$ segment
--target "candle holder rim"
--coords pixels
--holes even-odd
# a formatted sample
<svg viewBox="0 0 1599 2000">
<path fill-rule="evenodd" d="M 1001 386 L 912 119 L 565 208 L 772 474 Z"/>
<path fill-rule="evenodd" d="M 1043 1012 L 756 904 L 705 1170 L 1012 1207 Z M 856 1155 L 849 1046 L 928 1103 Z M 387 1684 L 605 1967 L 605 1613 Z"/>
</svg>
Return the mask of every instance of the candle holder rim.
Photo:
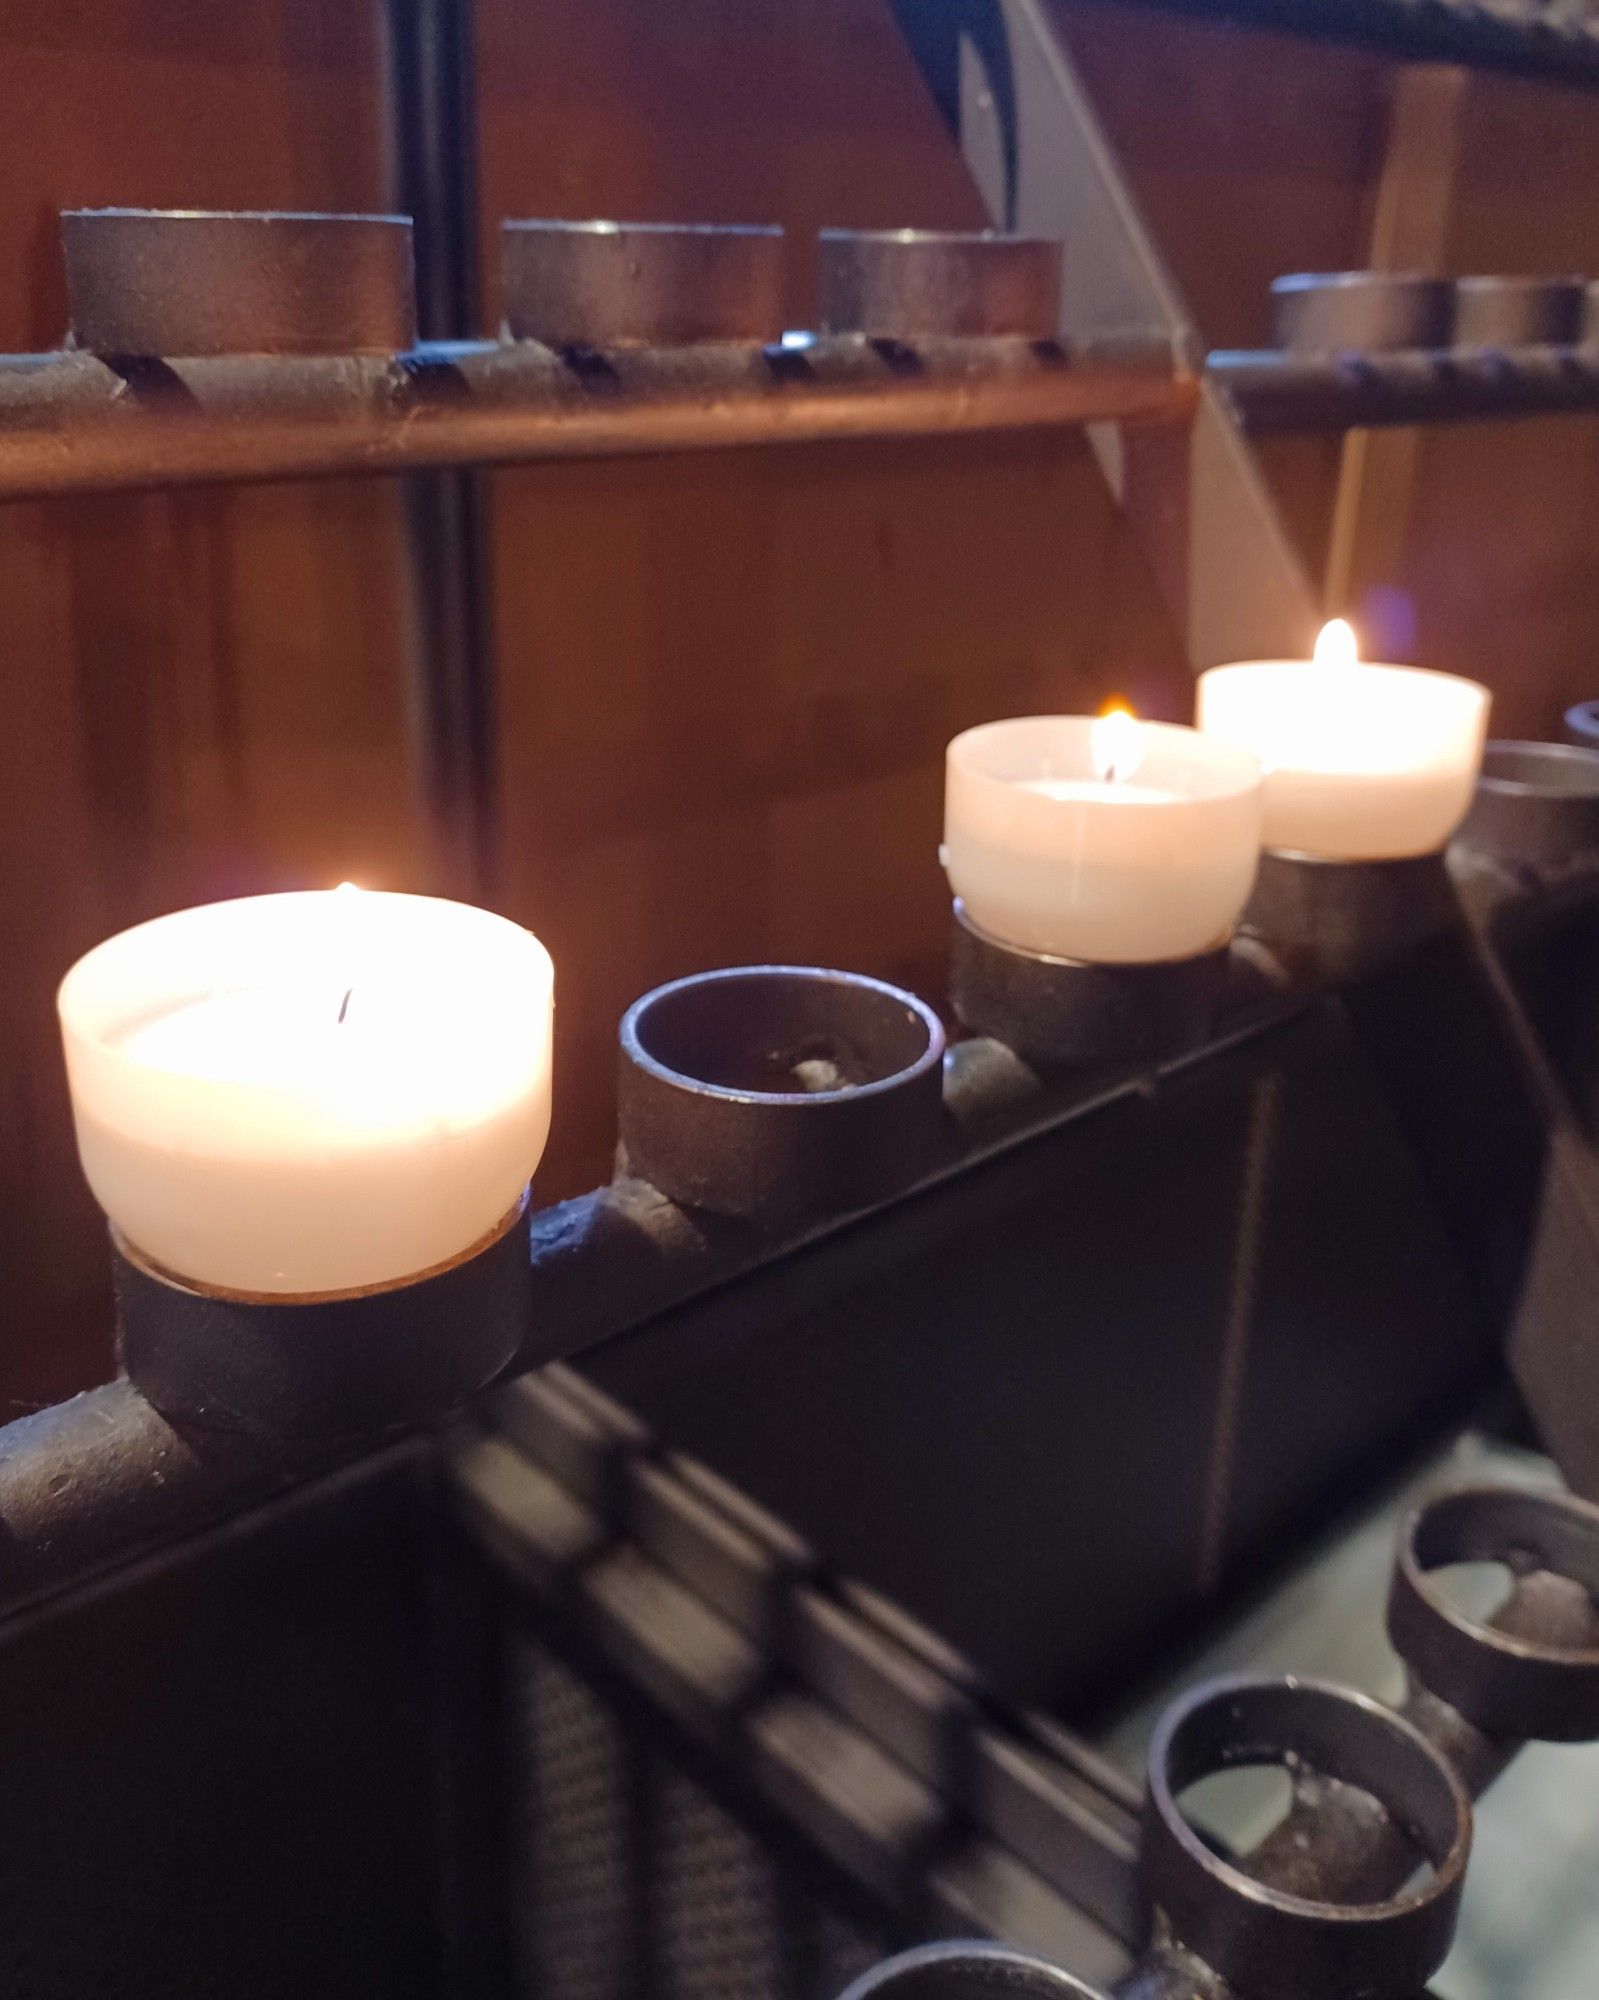
<svg viewBox="0 0 1599 2000">
<path fill-rule="evenodd" d="M 424 1268 L 377 1282 L 316 1292 L 281 1292 L 233 1289 L 204 1283 L 168 1266 L 139 1247 L 109 1215 L 105 1223 L 115 1253 L 140 1272 L 188 1298 L 234 1307 L 295 1308 L 310 1309 L 384 1297 L 443 1277 L 497 1246 L 506 1235 L 527 1223 L 532 1209 L 531 1179 L 508 1210 L 482 1236 L 453 1255 Z"/>
<path fill-rule="evenodd" d="M 1442 273 L 1420 269 L 1412 269 L 1389 272 L 1366 269 L 1347 269 L 1336 271 L 1301 271 L 1282 274 L 1271 280 L 1270 290 L 1273 294 L 1310 289 L 1355 288 L 1366 286 L 1389 288 L 1420 286 L 1453 286 L 1454 280 Z"/>
<path fill-rule="evenodd" d="M 1397 1918 L 1429 1907 L 1462 1881 L 1471 1844 L 1472 1817 L 1470 1801 L 1456 1772 L 1414 1724 L 1387 1705 L 1364 1692 L 1324 1678 L 1293 1674 L 1280 1677 L 1242 1673 L 1204 1681 L 1173 1702 L 1159 1721 L 1148 1757 L 1148 1798 L 1165 1837 L 1239 1900 L 1257 1907 L 1354 1927 L 1377 1916 Z M 1340 1711 L 1359 1726 L 1404 1744 L 1415 1770 L 1426 1770 L 1435 1786 L 1438 1804 L 1451 1808 L 1454 1824 L 1446 1852 L 1431 1858 L 1432 1873 L 1391 1896 L 1349 1903 L 1309 1896 L 1262 1882 L 1214 1850 L 1190 1825 L 1180 1806 L 1181 1794 L 1208 1771 L 1185 1780 L 1170 1767 L 1184 1731 L 1211 1708 L 1279 1697 L 1315 1703 L 1328 1711 Z M 1260 1758 L 1231 1757 L 1217 1769 L 1280 1764 L 1288 1746 L 1273 1752 L 1265 1745 Z"/>
<path fill-rule="evenodd" d="M 628 236 L 707 238 L 750 237 L 779 240 L 786 234 L 782 223 L 737 223 L 675 222 L 656 220 L 639 221 L 605 218 L 506 217 L 501 222 L 501 233 L 566 235 L 596 239 L 622 238 Z"/>
<path fill-rule="evenodd" d="M 1207 762 L 1215 768 L 1219 782 L 1200 791 L 1179 793 L 1155 806 L 1141 805 L 1138 810 L 1159 810 L 1161 805 L 1176 807 L 1241 798 L 1262 787 L 1266 771 L 1253 751 L 1191 724 L 1134 718 L 1140 730 L 1150 732 L 1155 740 L 1175 747 L 1180 738 L 1188 748 L 1199 745 Z M 1010 790 L 1046 773 L 1033 773 L 1025 777 L 1003 777 L 972 760 L 978 739 L 998 740 L 1004 733 L 1040 724 L 1079 724 L 1086 739 L 1102 716 L 1047 713 L 992 719 L 960 731 L 946 746 L 946 764 L 959 770 L 963 778 Z M 1118 786 L 1106 780 L 1106 802 L 1126 806 L 1128 801 L 1114 797 Z M 1073 801 L 1052 801 L 1039 794 L 1043 805 L 1067 806 Z"/>
<path fill-rule="evenodd" d="M 1581 274 L 1556 272 L 1542 275 L 1519 273 L 1502 274 L 1482 273 L 1463 275 L 1453 280 L 1456 292 L 1533 294 L 1571 289 L 1585 292 L 1589 280 Z"/>
<path fill-rule="evenodd" d="M 946 1043 L 945 1029 L 935 1010 L 909 990 L 866 974 L 825 967 L 775 964 L 718 968 L 684 976 L 654 988 L 631 1003 L 619 1024 L 619 1039 L 625 1058 L 661 1082 L 727 1103 L 778 1108 L 826 1105 L 859 1100 L 894 1091 L 942 1064 Z M 707 986 L 787 979 L 813 983 L 840 982 L 857 989 L 867 989 L 908 1009 L 926 1030 L 926 1046 L 912 1061 L 870 1081 L 815 1091 L 767 1091 L 723 1085 L 662 1061 L 642 1042 L 640 1025 L 657 1006 L 686 991 L 703 991 Z"/>
<path fill-rule="evenodd" d="M 1028 246 L 1061 249 L 1063 240 L 1052 236 L 996 230 L 943 231 L 921 227 L 856 229 L 844 227 L 827 227 L 817 230 L 817 241 L 822 244 L 899 244 L 943 248 Z"/>
<path fill-rule="evenodd" d="M 1599 749 L 1571 743 L 1548 742 L 1537 739 L 1497 739 L 1486 744 L 1478 780 L 1479 788 L 1505 798 L 1599 799 Z M 1574 774 L 1585 772 L 1592 780 L 1589 786 L 1546 785 L 1531 777 L 1518 777 L 1492 770 L 1491 763 L 1497 753 L 1524 759 L 1529 767 L 1540 765 L 1566 769 Z"/>
<path fill-rule="evenodd" d="M 345 225 L 366 223 L 412 230 L 413 217 L 397 211 L 353 211 L 339 210 L 156 208 L 129 206 L 71 207 L 60 211 L 60 220 L 99 219 L 122 221 L 149 219 L 165 222 L 206 221 L 259 224 L 286 223 L 297 225 L 324 223 Z"/>
<path fill-rule="evenodd" d="M 1124 971 L 1130 974 L 1196 965 L 1225 957 L 1230 948 L 1233 932 L 1229 930 L 1199 952 L 1154 959 L 1121 960 L 1101 959 L 1080 959 L 1010 942 L 984 927 L 972 917 L 961 896 L 952 896 L 952 915 L 955 922 L 983 944 L 1015 957 L 1052 969 L 1115 973 Z"/>
</svg>

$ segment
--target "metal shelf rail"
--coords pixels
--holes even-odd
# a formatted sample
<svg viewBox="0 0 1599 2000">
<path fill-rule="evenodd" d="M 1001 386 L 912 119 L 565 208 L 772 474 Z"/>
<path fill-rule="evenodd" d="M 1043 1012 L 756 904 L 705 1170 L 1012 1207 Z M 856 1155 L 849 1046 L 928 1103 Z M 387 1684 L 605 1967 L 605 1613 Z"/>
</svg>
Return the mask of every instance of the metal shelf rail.
<svg viewBox="0 0 1599 2000">
<path fill-rule="evenodd" d="M 767 345 L 556 352 L 534 342 L 427 343 L 398 356 L 236 356 L 117 362 L 74 351 L 0 358 L 0 500 L 109 489 L 329 475 L 396 473 L 439 467 L 888 435 L 941 434 L 1122 419 L 1183 421 L 1194 407 L 1195 383 L 1173 370 L 1165 342 L 1059 343 L 1008 338 L 936 339 L 910 345 L 852 337 L 806 338 Z"/>
<path fill-rule="evenodd" d="M 1382 352 L 1302 355 L 1278 350 L 1218 350 L 1207 357 L 1207 380 L 1224 390 L 1249 434 L 1261 435 L 1599 412 L 1599 349 L 1531 347 L 1522 349 Z"/>
</svg>

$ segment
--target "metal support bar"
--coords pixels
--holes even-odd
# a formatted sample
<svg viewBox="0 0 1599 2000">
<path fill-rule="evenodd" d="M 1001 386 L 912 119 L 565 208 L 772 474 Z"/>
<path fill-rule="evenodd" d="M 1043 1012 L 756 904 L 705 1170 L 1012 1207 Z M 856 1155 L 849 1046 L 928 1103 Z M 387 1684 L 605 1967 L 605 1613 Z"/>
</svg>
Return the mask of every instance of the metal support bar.
<svg viewBox="0 0 1599 2000">
<path fill-rule="evenodd" d="M 1218 350 L 1208 357 L 1206 383 L 1226 394 L 1251 435 L 1519 418 L 1599 411 L 1599 350 L 1544 348 L 1440 352 L 1417 350 L 1359 354 L 1293 355 L 1273 350 Z"/>
<path fill-rule="evenodd" d="M 1456 62 L 1479 68 L 1505 71 L 1579 87 L 1599 86 L 1599 29 L 1591 18 L 1574 8 L 1568 12 L 1517 0 L 1495 5 L 1479 0 L 1349 0 L 1151 0 L 1156 9 L 1287 31 L 1309 39 L 1347 43 L 1406 60 Z"/>
<path fill-rule="evenodd" d="M 404 495 L 409 561 L 411 683 L 421 782 L 442 849 L 447 880 L 469 888 L 488 880 L 496 787 L 493 633 L 488 490 L 481 477 L 464 472 L 408 480 Z M 414 219 L 418 328 L 424 340 L 465 338 L 479 330 L 477 142 L 471 0 L 385 0 L 390 172 L 396 204 Z"/>
<path fill-rule="evenodd" d="M 930 340 L 911 349 L 842 337 L 794 347 L 711 347 L 560 354 L 532 343 L 439 343 L 396 357 L 232 357 L 113 366 L 82 353 L 0 357 L 0 499 L 85 491 L 316 476 L 388 474 L 472 463 L 491 464 L 896 435 L 943 434 L 1084 423 L 1110 418 L 1179 421 L 1193 408 L 1195 384 L 1172 370 L 1168 352 L 1125 342 L 1074 351 L 1018 339 Z"/>
<path fill-rule="evenodd" d="M 895 0 L 900 25 L 959 141 L 995 227 L 1063 243 L 1064 273 L 1059 325 L 1066 341 L 1116 334 L 1161 340 L 1183 365 L 1196 365 L 1202 348 L 1190 314 L 1149 230 L 1046 0 Z M 1303 654 L 1317 622 L 1315 595 L 1230 406 L 1202 379 L 1191 431 L 1128 430 L 1110 421 L 1089 432 L 1105 478 L 1138 537 L 1196 668 L 1231 659 Z"/>
</svg>

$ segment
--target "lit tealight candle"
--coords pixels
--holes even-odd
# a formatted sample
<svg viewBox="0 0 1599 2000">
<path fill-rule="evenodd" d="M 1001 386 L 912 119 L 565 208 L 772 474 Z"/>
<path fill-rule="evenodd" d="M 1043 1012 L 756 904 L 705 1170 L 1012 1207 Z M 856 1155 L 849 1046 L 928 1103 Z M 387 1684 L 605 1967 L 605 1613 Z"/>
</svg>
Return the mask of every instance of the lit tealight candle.
<svg viewBox="0 0 1599 2000">
<path fill-rule="evenodd" d="M 514 1208 L 541 1155 L 549 1129 L 553 969 L 543 945 L 519 926 L 482 910 L 434 898 L 351 890 L 264 896 L 196 908 L 141 925 L 96 947 L 68 972 L 58 999 L 80 1156 L 90 1187 L 113 1224 L 144 1259 L 193 1284 L 239 1293 L 309 1295 L 387 1286 L 454 1261 L 492 1233 Z"/>
<path fill-rule="evenodd" d="M 1486 688 L 1466 678 L 1417 668 L 1359 663 L 1354 633 L 1344 620 L 1333 620 L 1318 638 L 1313 661 L 1263 661 L 1220 666 L 1200 675 L 1197 723 L 1207 735 L 1254 751 L 1266 769 L 1264 846 L 1327 860 L 1397 859 L 1434 853 L 1446 845 L 1471 804 L 1486 733 L 1490 697 Z"/>
<path fill-rule="evenodd" d="M 1101 717 L 1032 717 L 985 724 L 954 738 L 947 751 L 944 861 L 951 885 L 973 923 L 1002 944 L 1101 965 L 1196 957 L 1226 940 L 1254 884 L 1259 849 L 1261 776 L 1255 758 L 1184 727 L 1139 722 L 1122 709 Z"/>
</svg>

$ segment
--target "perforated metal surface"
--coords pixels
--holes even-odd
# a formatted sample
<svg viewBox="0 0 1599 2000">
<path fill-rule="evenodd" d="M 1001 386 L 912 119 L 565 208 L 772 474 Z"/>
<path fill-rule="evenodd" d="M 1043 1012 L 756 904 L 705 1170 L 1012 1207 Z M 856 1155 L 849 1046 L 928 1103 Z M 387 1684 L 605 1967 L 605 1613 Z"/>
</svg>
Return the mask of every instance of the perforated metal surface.
<svg viewBox="0 0 1599 2000">
<path fill-rule="evenodd" d="M 654 2000 L 827 2000 L 902 1940 L 885 1923 L 880 1927 L 786 1844 L 773 1842 L 676 1759 L 659 1727 L 647 1733 L 629 1707 L 613 1699 L 604 1679 L 582 1675 L 534 1638 L 517 1651 L 511 1812 L 513 1911 L 518 1991 L 545 2000 L 614 2000 L 646 1993 Z"/>
</svg>

